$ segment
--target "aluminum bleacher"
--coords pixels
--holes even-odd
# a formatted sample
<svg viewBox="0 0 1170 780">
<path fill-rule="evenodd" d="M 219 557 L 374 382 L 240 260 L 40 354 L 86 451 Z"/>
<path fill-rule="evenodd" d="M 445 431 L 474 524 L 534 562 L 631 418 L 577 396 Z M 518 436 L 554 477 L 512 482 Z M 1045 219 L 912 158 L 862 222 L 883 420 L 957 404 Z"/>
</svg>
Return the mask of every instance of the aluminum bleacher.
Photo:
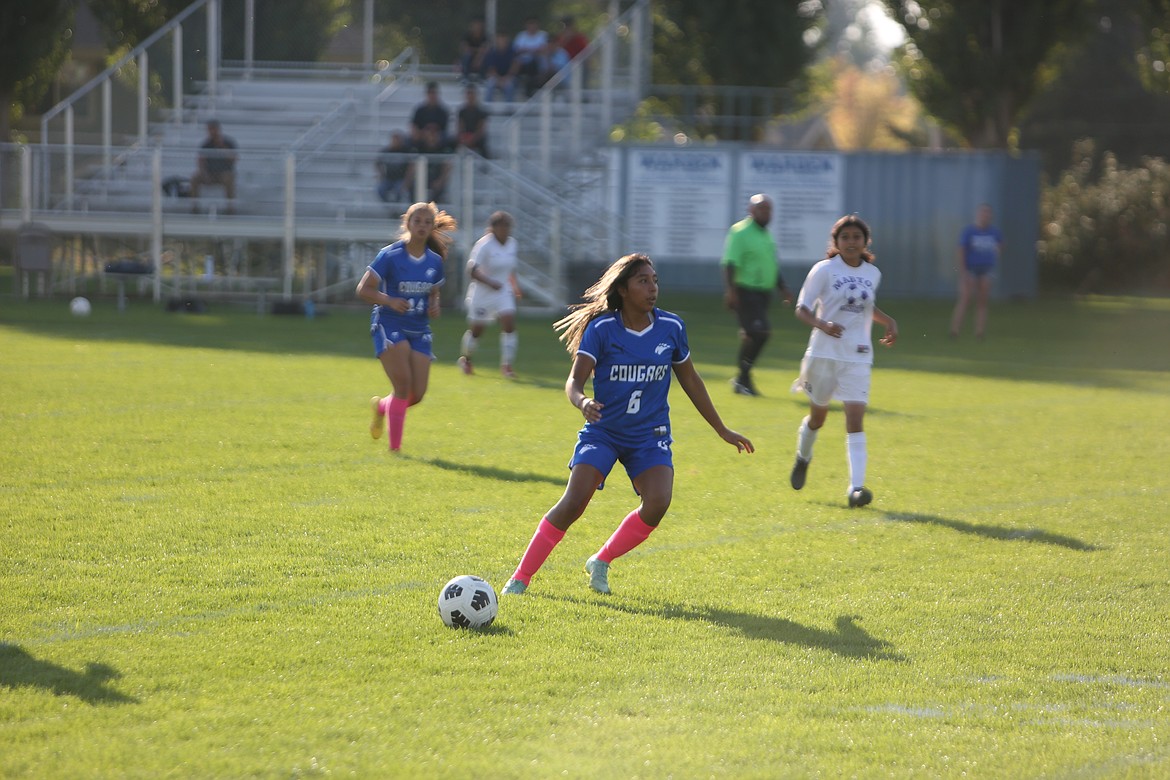
<svg viewBox="0 0 1170 780">
<path fill-rule="evenodd" d="M 355 66 L 220 63 L 197 79 L 175 75 L 176 102 L 153 98 L 148 87 L 164 77 L 140 76 L 136 113 L 112 110 L 112 83 L 128 81 L 120 68 L 141 68 L 146 62 L 146 43 L 44 116 L 41 144 L 17 152 L 10 181 L 19 182 L 18 198 L 0 194 L 0 231 L 36 219 L 59 235 L 114 237 L 138 245 L 161 274 L 168 263 L 178 276 L 189 276 L 204 258 L 199 241 L 253 242 L 279 245 L 279 267 L 265 269 L 257 276 L 281 278 L 281 295 L 291 296 L 294 278 L 308 295 L 347 294 L 345 274 L 361 270 L 354 258 L 394 236 L 397 218 L 409 203 L 384 203 L 377 197 L 375 163 L 392 130 L 406 129 L 428 81 L 436 81 L 454 122 L 465 88 L 447 69 L 427 70 L 405 53 L 372 69 Z M 509 103 L 480 101 L 489 114 L 489 160 L 463 152 L 428 162 L 452 166 L 452 174 L 439 205 L 457 215 L 462 227 L 456 238 L 456 251 L 467 252 L 493 210 L 506 207 L 516 217 L 517 235 L 525 235 L 525 269 L 543 292 L 529 298 L 554 308 L 563 304 L 564 265 L 607 252 L 597 246 L 617 222 L 601 208 L 597 190 L 583 198 L 581 189 L 595 185 L 601 166 L 590 154 L 607 140 L 610 127 L 634 111 L 640 88 L 629 36 L 622 38 L 636 14 L 647 14 L 648 0 L 637 0 L 583 55 L 531 99 Z M 237 143 L 236 197 L 230 202 L 220 186 L 206 186 L 199 200 L 183 195 L 211 118 Z M 100 93 L 103 98 L 81 144 L 74 132 L 74 104 Z M 425 169 L 412 184 L 414 199 L 425 199 Z M 162 41 L 182 27 L 178 18 L 149 40 Z M 324 277 L 307 266 L 312 255 L 326 256 Z M 184 14 L 203 12 L 205 0 L 198 0 Z"/>
</svg>

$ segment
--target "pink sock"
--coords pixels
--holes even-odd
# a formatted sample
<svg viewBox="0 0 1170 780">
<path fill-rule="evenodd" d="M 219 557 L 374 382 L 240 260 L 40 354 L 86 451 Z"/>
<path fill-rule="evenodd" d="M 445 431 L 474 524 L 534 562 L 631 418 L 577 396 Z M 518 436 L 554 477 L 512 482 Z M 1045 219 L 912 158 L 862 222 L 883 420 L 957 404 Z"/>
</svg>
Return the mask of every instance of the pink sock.
<svg viewBox="0 0 1170 780">
<path fill-rule="evenodd" d="M 512 578 L 528 585 L 532 577 L 541 567 L 554 548 L 564 537 L 565 531 L 556 528 L 546 518 L 542 518 Z"/>
<path fill-rule="evenodd" d="M 402 399 L 391 396 L 386 404 L 386 410 L 388 422 L 389 442 L 389 450 L 396 451 L 400 449 L 402 440 L 406 413 L 409 403 L 407 399 Z"/>
<path fill-rule="evenodd" d="M 646 540 L 656 527 L 647 525 L 642 519 L 637 509 L 626 517 L 597 554 L 599 560 L 608 563 L 630 551 Z"/>
</svg>

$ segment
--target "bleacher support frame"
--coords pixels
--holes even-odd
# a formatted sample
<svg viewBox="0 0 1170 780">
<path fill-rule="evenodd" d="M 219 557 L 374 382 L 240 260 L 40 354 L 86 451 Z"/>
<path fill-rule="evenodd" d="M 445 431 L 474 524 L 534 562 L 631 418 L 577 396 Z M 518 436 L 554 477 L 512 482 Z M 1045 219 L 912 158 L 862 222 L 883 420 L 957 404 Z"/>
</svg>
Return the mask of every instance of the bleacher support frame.
<svg viewBox="0 0 1170 780">
<path fill-rule="evenodd" d="M 447 71 L 428 71 L 409 50 L 373 71 L 351 65 L 260 64 L 222 61 L 219 45 L 221 0 L 198 0 L 124 57 L 43 116 L 39 143 L 30 146 L 0 145 L 0 232 L 14 232 L 29 222 L 43 223 L 59 238 L 106 236 L 138 243 L 151 266 L 151 296 L 158 302 L 168 288 L 168 273 L 189 277 L 165 257 L 167 244 L 228 239 L 280 245 L 277 294 L 283 299 L 345 297 L 343 280 L 326 276 L 314 288 L 299 256 L 298 246 L 389 243 L 397 229 L 394 210 L 407 204 L 380 205 L 363 178 L 372 167 L 378 143 L 419 98 L 424 81 L 441 79 L 449 92 L 462 89 Z M 607 139 L 611 123 L 631 113 L 643 91 L 648 53 L 648 0 L 637 0 L 620 14 L 618 0 L 610 0 L 610 22 L 586 52 L 525 103 L 492 105 L 495 158 L 488 161 L 470 153 L 426 161 L 420 157 L 414 199 L 425 200 L 426 164 L 452 164 L 456 171 L 442 206 L 461 219 L 456 253 L 465 256 L 492 210 L 512 208 L 526 252 L 524 268 L 529 288 L 543 291 L 529 301 L 550 311 L 564 308 L 568 265 L 581 261 L 595 263 L 621 242 L 619 221 L 596 207 L 583 207 L 564 176 Z M 249 86 L 296 79 L 336 91 L 304 125 L 280 127 L 294 136 L 269 147 L 253 139 L 241 145 L 236 202 L 213 196 L 191 205 L 164 194 L 164 182 L 190 173 L 204 120 L 235 111 L 262 111 Z M 184 72 L 184 27 L 199 14 L 206 15 L 208 57 L 199 72 Z M 115 89 L 133 73 L 134 126 L 115 127 Z M 77 128 L 75 105 L 99 95 L 97 134 Z M 72 270 L 57 275 L 57 290 L 69 292 L 81 282 Z M 153 67 L 158 62 L 170 63 L 169 95 Z"/>
</svg>

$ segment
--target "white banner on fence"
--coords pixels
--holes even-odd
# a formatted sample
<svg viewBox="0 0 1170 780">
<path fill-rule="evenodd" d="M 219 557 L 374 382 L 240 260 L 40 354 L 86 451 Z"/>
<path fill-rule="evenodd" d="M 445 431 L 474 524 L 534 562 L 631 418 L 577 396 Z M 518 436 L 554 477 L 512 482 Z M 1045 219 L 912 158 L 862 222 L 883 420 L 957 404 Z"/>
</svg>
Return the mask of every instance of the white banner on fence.
<svg viewBox="0 0 1170 780">
<path fill-rule="evenodd" d="M 730 197 L 732 182 L 732 155 L 728 151 L 707 150 L 635 149 L 630 152 L 626 171 L 627 227 L 629 235 L 654 258 L 707 259 L 716 264 L 721 256 L 725 234 L 731 222 Z"/>
<path fill-rule="evenodd" d="M 739 156 L 739 187 L 738 200 L 745 214 L 747 201 L 755 193 L 765 193 L 774 200 L 774 211 L 771 226 L 781 260 L 787 264 L 810 264 L 824 258 L 832 225 L 842 215 L 844 172 L 844 158 L 838 153 L 825 153 L 745 151 Z"/>
</svg>

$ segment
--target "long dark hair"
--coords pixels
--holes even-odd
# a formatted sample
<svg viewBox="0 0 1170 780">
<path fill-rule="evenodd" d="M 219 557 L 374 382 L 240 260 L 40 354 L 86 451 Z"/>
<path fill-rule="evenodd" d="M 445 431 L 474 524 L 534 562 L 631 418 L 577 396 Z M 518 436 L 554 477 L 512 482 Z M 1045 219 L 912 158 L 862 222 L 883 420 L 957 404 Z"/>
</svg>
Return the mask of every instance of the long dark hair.
<svg viewBox="0 0 1170 780">
<path fill-rule="evenodd" d="M 583 295 L 584 303 L 570 305 L 570 313 L 553 325 L 554 329 L 562 331 L 560 338 L 565 344 L 568 352 L 574 356 L 579 347 L 584 331 L 591 320 L 603 313 L 620 311 L 623 303 L 619 290 L 625 289 L 630 278 L 645 264 L 653 268 L 653 263 L 649 256 L 641 253 L 633 253 L 621 257 L 609 266 L 602 275 Z"/>
<path fill-rule="evenodd" d="M 862 259 L 870 263 L 874 262 L 875 255 L 868 249 L 871 239 L 871 232 L 869 227 L 857 214 L 843 216 L 835 222 L 831 230 L 831 239 L 827 253 L 827 258 L 831 258 L 840 254 L 836 244 L 840 231 L 846 227 L 856 227 L 861 230 L 865 238 L 866 247 L 861 254 Z"/>
</svg>

